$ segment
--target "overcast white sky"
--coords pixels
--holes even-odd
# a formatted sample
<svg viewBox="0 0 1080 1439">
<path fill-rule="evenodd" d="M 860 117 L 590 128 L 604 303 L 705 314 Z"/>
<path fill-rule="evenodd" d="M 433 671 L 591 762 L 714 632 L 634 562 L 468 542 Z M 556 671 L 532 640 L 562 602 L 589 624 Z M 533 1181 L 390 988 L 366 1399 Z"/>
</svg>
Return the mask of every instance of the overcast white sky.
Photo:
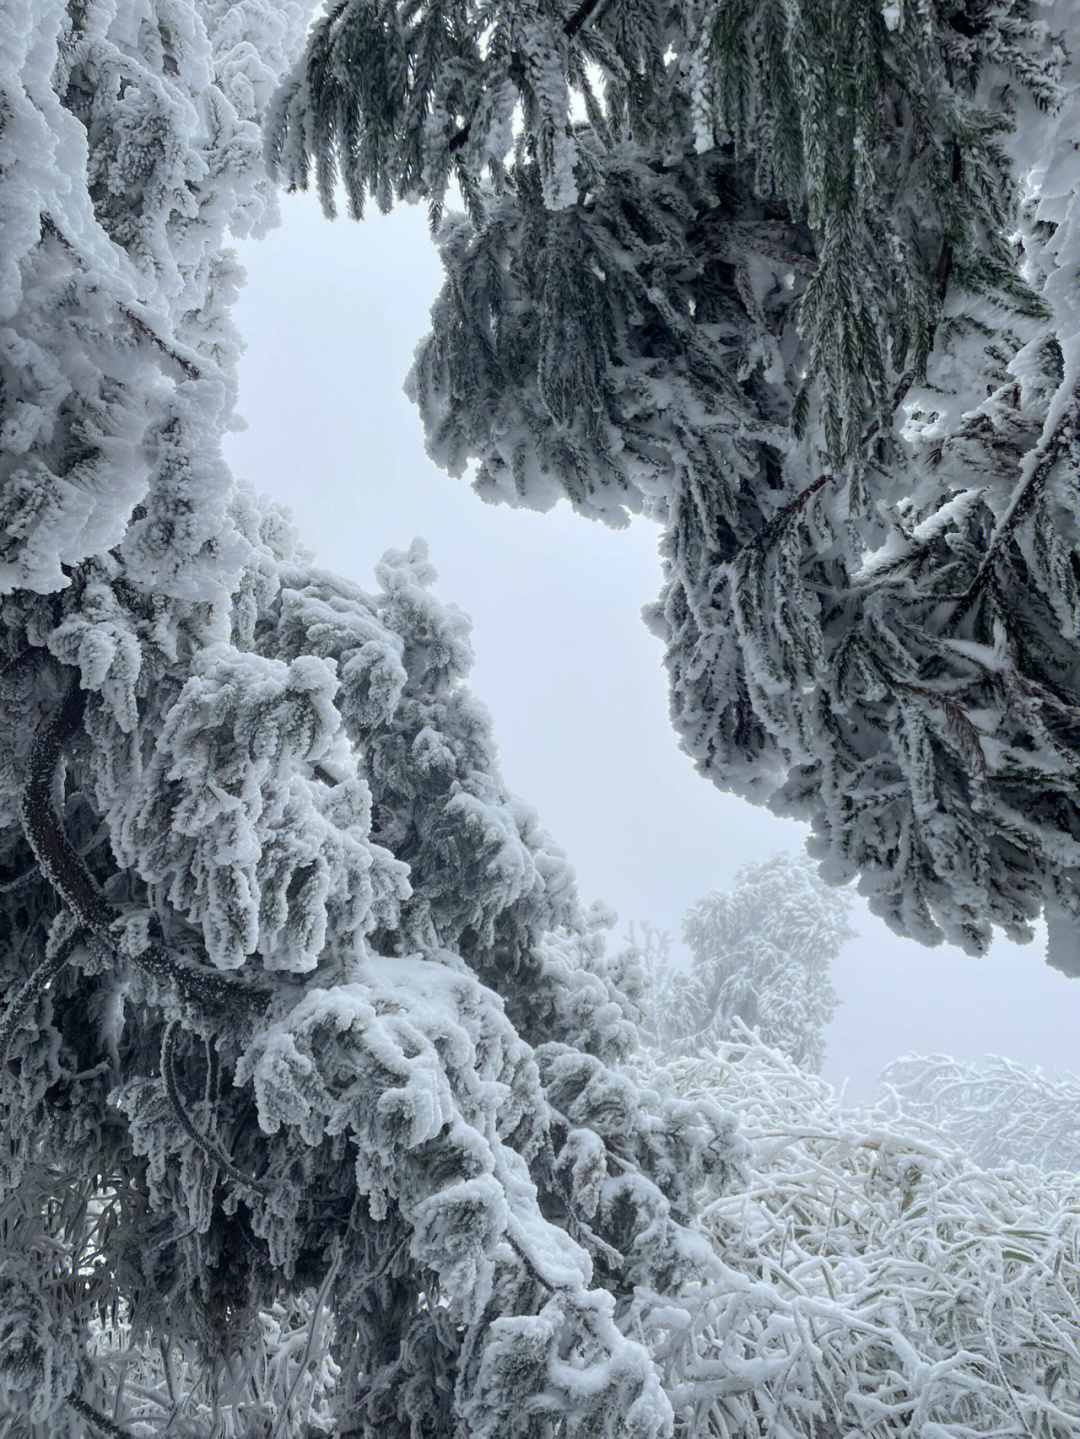
<svg viewBox="0 0 1080 1439">
<path fill-rule="evenodd" d="M 310 196 L 282 196 L 282 226 L 266 239 L 240 247 L 249 278 L 236 317 L 249 348 L 241 369 L 241 409 L 250 427 L 226 443 L 235 472 L 290 507 L 320 564 L 374 589 L 372 569 L 382 552 L 424 535 L 440 575 L 439 594 L 472 615 L 477 660 L 471 684 L 493 713 L 505 777 L 533 806 L 575 863 L 584 899 L 602 898 L 626 920 L 646 919 L 677 936 L 685 908 L 712 889 L 728 887 L 738 867 L 780 848 L 801 849 L 803 829 L 721 793 L 694 772 L 670 728 L 660 646 L 641 623 L 640 610 L 660 589 L 655 529 L 645 521 L 617 533 L 573 515 L 565 505 L 545 516 L 486 505 L 426 459 L 419 419 L 400 388 L 441 278 L 422 210 L 329 223 Z M 1080 980 L 1067 980 L 1044 965 L 1041 940 L 1023 948 L 1000 942 L 983 960 L 944 947 L 929 951 L 892 934 L 857 903 L 859 934 L 833 972 L 842 1005 L 831 1028 L 824 1074 L 855 1098 L 869 1097 L 881 1067 L 903 1052 L 950 1053 L 969 1060 L 994 1052 L 1051 1070 L 1080 1071 Z"/>
</svg>

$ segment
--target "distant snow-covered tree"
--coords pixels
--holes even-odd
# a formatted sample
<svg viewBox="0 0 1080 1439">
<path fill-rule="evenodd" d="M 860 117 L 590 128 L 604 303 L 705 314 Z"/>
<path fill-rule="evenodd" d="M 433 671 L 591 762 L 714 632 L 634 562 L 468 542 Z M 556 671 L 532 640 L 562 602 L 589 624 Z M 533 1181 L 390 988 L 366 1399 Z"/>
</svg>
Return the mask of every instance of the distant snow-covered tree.
<svg viewBox="0 0 1080 1439">
<path fill-rule="evenodd" d="M 903 1114 L 940 1130 L 969 1153 L 975 1162 L 988 1168 L 1013 1162 L 1080 1174 L 1080 1079 L 1073 1075 L 1054 1077 L 999 1056 L 989 1056 L 978 1064 L 966 1063 L 947 1056 L 906 1055 L 890 1064 L 882 1073 L 881 1085 Z"/>
<path fill-rule="evenodd" d="M 858 877 L 872 909 L 903 934 L 984 951 L 996 926 L 1023 940 L 1045 906 L 1054 965 L 1080 973 L 1080 691 L 1077 460 L 1080 408 L 1078 0 L 789 0 L 510 0 L 495 7 L 481 0 L 332 0 L 278 97 L 269 133 L 271 161 L 289 186 L 316 182 L 328 210 L 340 179 L 352 211 L 417 199 L 430 205 L 447 277 L 408 382 L 435 458 L 456 475 L 474 461 L 473 484 L 483 498 L 545 510 L 565 496 L 578 511 L 616 525 L 645 512 L 663 527 L 664 587 L 647 620 L 665 644 L 674 723 L 695 764 L 721 787 L 813 824 L 812 850 L 833 882 Z M 452 181 L 468 214 L 441 219 Z"/>
<path fill-rule="evenodd" d="M 272 216 L 258 120 L 300 38 L 301 8 L 268 0 L 11 0 L 0 8 L 0 1334 L 0 1433 L 12 1439 L 314 1439 L 523 1439 L 668 1435 L 695 1401 L 670 1383 L 664 1355 L 679 1301 L 718 1260 L 694 1216 L 738 1171 L 733 1118 L 624 1067 L 634 1041 L 625 1001 L 604 976 L 601 930 L 581 912 L 567 860 L 499 775 L 488 715 L 463 683 L 471 661 L 468 620 L 435 598 L 423 544 L 384 557 L 373 593 L 316 569 L 285 516 L 232 479 L 219 444 L 233 417 L 237 339 L 228 318 L 239 275 L 224 238 L 262 228 Z"/>
<path fill-rule="evenodd" d="M 781 1051 L 799 1065 L 817 1071 L 824 1056 L 824 1032 L 839 1002 L 830 978 L 830 966 L 854 931 L 849 927 L 850 896 L 821 883 L 807 857 L 780 852 L 763 862 L 742 867 L 730 892 L 715 892 L 691 907 L 684 919 L 683 935 L 691 952 L 691 969 L 686 972 L 672 963 L 667 936 L 645 927 L 640 940 L 631 933 L 631 950 L 618 959 L 614 971 L 622 988 L 634 999 L 643 1016 L 643 1033 L 659 1054 L 704 1054 L 731 1036 L 737 1022 L 756 1029 L 764 1043 Z"/>
</svg>

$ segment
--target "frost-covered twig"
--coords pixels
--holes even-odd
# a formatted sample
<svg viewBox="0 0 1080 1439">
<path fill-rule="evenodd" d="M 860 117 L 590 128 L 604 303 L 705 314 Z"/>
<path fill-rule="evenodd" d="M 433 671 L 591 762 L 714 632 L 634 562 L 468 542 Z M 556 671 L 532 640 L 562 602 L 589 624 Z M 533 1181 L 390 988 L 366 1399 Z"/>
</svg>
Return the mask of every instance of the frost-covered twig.
<svg viewBox="0 0 1080 1439">
<path fill-rule="evenodd" d="M 343 1252 L 340 1243 L 336 1243 L 329 1268 L 314 1302 L 305 1345 L 292 1383 L 268 1439 L 277 1439 L 287 1419 L 295 1392 L 308 1366 L 326 1299 L 341 1267 Z"/>
<path fill-rule="evenodd" d="M 987 773 L 987 762 L 979 731 L 953 696 L 926 686 L 895 678 L 892 682 L 895 688 L 917 696 L 942 709 L 946 715 L 949 726 L 957 735 L 962 751 L 979 777 L 985 778 Z"/>
<path fill-rule="evenodd" d="M 1005 515 L 995 529 L 978 570 L 967 591 L 961 596 L 950 622 L 955 625 L 970 609 L 989 580 L 1003 549 L 1018 527 L 1029 514 L 1061 456 L 1063 450 L 1080 432 L 1080 389 L 1073 394 L 1048 437 L 1026 461 L 1027 475 L 1022 480 Z"/>
<path fill-rule="evenodd" d="M 47 956 L 28 978 L 11 1001 L 0 1020 L 0 1071 L 6 1064 L 9 1050 L 20 1020 L 32 1004 L 45 990 L 51 981 L 68 962 L 78 945 L 88 937 L 83 929 L 76 929 L 58 945 L 52 956 Z"/>
<path fill-rule="evenodd" d="M 112 927 L 119 917 L 106 902 L 67 837 L 52 804 L 52 786 L 67 743 L 81 725 L 85 704 L 85 694 L 75 679 L 56 714 L 45 723 L 35 741 L 20 806 L 24 832 L 41 870 L 78 923 L 115 950 Z M 132 959 L 150 977 L 170 982 L 186 1001 L 215 1010 L 231 1005 L 246 1013 L 261 1013 L 270 999 L 269 992 L 238 983 L 215 972 L 203 972 L 172 959 L 161 946 L 150 944 Z"/>
<path fill-rule="evenodd" d="M 58 710 L 41 728 L 31 752 L 28 777 L 20 803 L 20 814 L 25 834 L 40 869 L 79 923 L 97 935 L 103 935 L 114 918 L 111 910 L 98 891 L 67 838 L 53 809 L 51 791 L 66 745 L 82 723 L 85 705 L 85 695 L 76 679 L 71 685 Z"/>
<path fill-rule="evenodd" d="M 1035 1165 L 1046 1171 L 1076 1171 L 1080 1166 L 1080 1078 L 1071 1074 L 1055 1078 L 1000 1057 L 988 1057 L 977 1066 L 940 1055 L 907 1055 L 893 1062 L 882 1074 L 882 1087 L 900 1112 L 942 1131 L 977 1163 L 991 1168 L 1011 1162 Z"/>
<path fill-rule="evenodd" d="M 728 1274 L 672 1339 L 671 1364 L 680 1365 L 688 1397 L 700 1396 L 699 1433 L 712 1433 L 710 1397 L 693 1374 L 720 1371 L 748 1380 L 745 1399 L 732 1396 L 715 1433 L 807 1435 L 853 1430 L 882 1439 L 902 1430 L 968 1436 L 1037 1433 L 1058 1437 L 1074 1432 L 1064 1420 L 1080 1406 L 1080 1353 L 1075 1346 L 1079 1195 L 1075 1176 L 981 1169 L 929 1124 L 893 1109 L 843 1110 L 831 1088 L 743 1029 L 713 1055 L 664 1067 L 687 1097 L 707 1096 L 739 1113 L 750 1149 L 745 1182 L 708 1205 L 707 1223 Z M 782 1409 L 792 1420 L 784 1429 L 768 1427 Z"/>
<path fill-rule="evenodd" d="M 133 1439 L 131 1433 L 101 1413 L 77 1393 L 72 1393 L 68 1399 L 69 1406 L 95 1427 L 112 1439 Z"/>
<path fill-rule="evenodd" d="M 247 1176 L 232 1161 L 220 1146 L 201 1132 L 188 1115 L 179 1092 L 176 1074 L 176 1045 L 181 1027 L 177 1021 L 170 1021 L 165 1028 L 163 1036 L 160 1069 L 170 1102 L 178 1120 L 186 1134 L 206 1156 L 234 1181 L 248 1189 L 264 1194 L 268 1192 L 264 1184 Z"/>
</svg>

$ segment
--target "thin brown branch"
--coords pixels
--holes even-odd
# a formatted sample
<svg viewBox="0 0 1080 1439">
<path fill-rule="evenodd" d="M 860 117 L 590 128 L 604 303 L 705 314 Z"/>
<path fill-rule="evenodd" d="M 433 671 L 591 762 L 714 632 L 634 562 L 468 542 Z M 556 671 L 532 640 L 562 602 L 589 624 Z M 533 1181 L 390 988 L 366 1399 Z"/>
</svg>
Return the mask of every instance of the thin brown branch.
<svg viewBox="0 0 1080 1439">
<path fill-rule="evenodd" d="M 69 256 L 78 269 L 85 272 L 88 268 L 86 263 L 73 245 L 62 232 L 56 223 L 48 213 L 42 212 L 40 218 L 40 227 L 43 232 L 53 238 Z"/>
<path fill-rule="evenodd" d="M 567 1293 L 571 1290 L 567 1284 L 555 1282 L 544 1275 L 532 1257 L 507 1227 L 502 1236 L 537 1283 L 552 1293 Z"/>
<path fill-rule="evenodd" d="M 791 519 L 800 512 L 817 492 L 840 477 L 825 472 L 820 475 L 801 491 L 778 512 L 748 544 L 767 550 L 784 530 Z M 891 418 L 895 416 L 903 400 L 918 377 L 916 369 L 909 369 L 898 382 L 893 392 L 891 403 Z M 876 418 L 866 429 L 860 440 L 860 447 L 865 448 L 881 428 Z"/>
<path fill-rule="evenodd" d="M 581 1216 L 569 1187 L 561 1178 L 556 1167 L 553 1145 L 549 1130 L 545 1136 L 544 1154 L 552 1187 L 565 1206 L 569 1231 L 572 1237 L 591 1249 L 604 1260 L 611 1269 L 621 1274 L 626 1268 L 626 1258 L 622 1253 L 597 1234 Z"/>
<path fill-rule="evenodd" d="M 197 380 L 201 378 L 201 371 L 193 362 L 166 343 L 150 325 L 125 304 L 121 303 L 117 305 L 121 314 L 129 323 L 139 336 L 148 342 L 164 356 L 176 364 L 187 378 Z"/>
<path fill-rule="evenodd" d="M 20 803 L 20 815 L 26 837 L 41 871 L 79 923 L 96 935 L 103 935 L 114 917 L 67 838 L 53 809 L 51 792 L 66 745 L 80 727 L 85 709 L 85 694 L 77 680 L 72 683 L 56 714 L 42 726 L 31 752 L 28 778 Z"/>
</svg>

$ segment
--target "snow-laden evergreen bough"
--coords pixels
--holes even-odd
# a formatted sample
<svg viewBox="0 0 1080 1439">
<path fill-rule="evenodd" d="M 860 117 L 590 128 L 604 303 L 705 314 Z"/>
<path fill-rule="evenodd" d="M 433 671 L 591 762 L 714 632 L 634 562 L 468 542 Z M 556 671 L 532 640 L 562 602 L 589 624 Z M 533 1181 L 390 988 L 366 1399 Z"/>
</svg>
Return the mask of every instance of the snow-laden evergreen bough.
<svg viewBox="0 0 1080 1439">
<path fill-rule="evenodd" d="M 11 0 L 0 9 L 0 998 L 0 1433 L 21 1439 L 169 1435 L 186 1439 L 310 1439 L 314 1434 L 440 1439 L 670 1434 L 679 1415 L 664 1383 L 669 1299 L 719 1262 L 695 1226 L 695 1205 L 734 1174 L 740 1149 L 726 1113 L 637 1080 L 619 1065 L 633 1038 L 623 999 L 601 972 L 602 933 L 581 914 L 566 859 L 500 779 L 487 714 L 461 683 L 471 661 L 466 618 L 435 600 L 423 545 L 385 556 L 374 594 L 315 569 L 285 518 L 232 480 L 219 448 L 234 411 L 236 338 L 227 316 L 239 275 L 223 241 L 272 219 L 258 119 L 301 40 L 303 8 L 259 0 Z"/>
<path fill-rule="evenodd" d="M 638 1028 L 646 1043 L 659 1057 L 704 1055 L 731 1037 L 737 1023 L 753 1028 L 764 1044 L 781 1052 L 798 1065 L 816 1071 L 824 1058 L 824 1033 L 839 1002 L 830 977 L 830 965 L 854 933 L 848 923 L 850 895 L 821 883 L 808 857 L 779 852 L 763 862 L 742 867 L 730 892 L 716 891 L 692 906 L 683 919 L 683 936 L 692 957 L 689 971 L 672 963 L 667 936 L 644 925 L 640 937 L 632 931 L 630 947 L 611 962 L 610 971 L 639 1012 Z"/>
<path fill-rule="evenodd" d="M 328 209 L 339 177 L 352 207 L 425 199 L 438 223 L 451 178 L 468 207 L 437 230 L 447 278 L 409 380 L 435 458 L 456 474 L 472 461 L 482 497 L 544 510 L 565 496 L 579 512 L 616 524 L 643 512 L 660 522 L 666 580 L 647 620 L 665 643 L 674 723 L 688 753 L 719 786 L 813 823 L 812 850 L 830 881 L 858 877 L 872 907 L 901 933 L 983 951 L 996 926 L 1022 940 L 1045 908 L 1054 965 L 1080 973 L 1080 811 L 1075 780 L 1080 749 L 1077 427 L 1080 423 L 1080 102 L 1077 0 L 617 0 L 412 3 L 334 0 L 276 101 L 270 158 L 287 184 L 306 186 L 312 166 Z"/>
</svg>

